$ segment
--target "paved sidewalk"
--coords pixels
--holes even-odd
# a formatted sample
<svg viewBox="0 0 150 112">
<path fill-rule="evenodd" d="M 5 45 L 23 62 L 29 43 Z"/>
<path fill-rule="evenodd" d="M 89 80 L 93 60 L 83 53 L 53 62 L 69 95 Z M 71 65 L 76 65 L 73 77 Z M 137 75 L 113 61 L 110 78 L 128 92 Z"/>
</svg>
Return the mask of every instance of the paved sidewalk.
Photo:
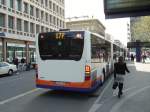
<svg viewBox="0 0 150 112">
<path fill-rule="evenodd" d="M 139 63 L 135 62 L 135 66 L 137 71 L 150 72 L 150 63 Z"/>
<path fill-rule="evenodd" d="M 103 92 L 99 96 L 91 108 L 89 112 L 150 112 L 150 96 L 149 98 L 150 92 L 150 64 L 139 63 L 135 62 L 127 62 L 127 65 L 130 71 L 130 73 L 128 74 L 126 74 L 124 85 L 123 96 L 119 99 L 116 94 L 115 96 L 113 93 L 112 86 L 113 82 L 113 78 L 109 81 Z"/>
</svg>

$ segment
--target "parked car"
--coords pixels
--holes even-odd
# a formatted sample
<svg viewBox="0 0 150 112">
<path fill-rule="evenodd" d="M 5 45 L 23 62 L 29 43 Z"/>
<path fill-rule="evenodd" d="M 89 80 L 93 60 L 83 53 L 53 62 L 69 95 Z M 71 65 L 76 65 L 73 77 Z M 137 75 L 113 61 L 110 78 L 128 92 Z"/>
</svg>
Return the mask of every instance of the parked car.
<svg viewBox="0 0 150 112">
<path fill-rule="evenodd" d="M 16 65 L 7 63 L 8 62 L 0 62 L 0 75 L 5 74 L 12 75 L 15 71 L 16 73 L 17 69 Z"/>
</svg>

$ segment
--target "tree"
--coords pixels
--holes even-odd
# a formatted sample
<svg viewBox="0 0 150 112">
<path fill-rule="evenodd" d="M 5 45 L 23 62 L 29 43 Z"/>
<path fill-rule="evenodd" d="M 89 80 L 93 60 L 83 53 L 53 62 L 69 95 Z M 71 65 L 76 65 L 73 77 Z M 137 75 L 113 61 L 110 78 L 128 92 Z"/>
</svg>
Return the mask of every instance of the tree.
<svg viewBox="0 0 150 112">
<path fill-rule="evenodd" d="M 150 16 L 147 16 L 143 17 L 133 18 L 136 20 L 132 21 L 131 22 L 131 35 L 134 40 L 149 41 L 150 41 Z"/>
</svg>

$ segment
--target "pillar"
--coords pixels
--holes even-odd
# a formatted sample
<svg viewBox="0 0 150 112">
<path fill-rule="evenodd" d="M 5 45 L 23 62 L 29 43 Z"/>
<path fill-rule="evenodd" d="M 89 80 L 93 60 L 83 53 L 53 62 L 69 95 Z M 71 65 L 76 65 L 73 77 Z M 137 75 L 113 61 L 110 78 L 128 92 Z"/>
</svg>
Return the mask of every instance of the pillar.
<svg viewBox="0 0 150 112">
<path fill-rule="evenodd" d="M 27 42 L 25 42 L 25 48 L 26 60 L 27 65 L 30 61 L 29 50 L 29 43 Z"/>
<path fill-rule="evenodd" d="M 141 60 L 141 45 L 139 44 L 141 44 L 140 40 L 136 40 L 136 62 L 140 62 Z"/>
<path fill-rule="evenodd" d="M 138 46 L 136 48 L 136 62 L 141 62 L 141 48 L 142 47 Z"/>
<path fill-rule="evenodd" d="M 3 54 L 2 58 L 3 56 L 3 61 L 7 61 L 7 43 L 6 39 L 3 38 L 2 41 L 2 50 L 3 53 L 2 56 Z"/>
<path fill-rule="evenodd" d="M 8 28 L 8 14 L 6 14 L 5 17 L 5 27 Z M 7 30 L 8 30 L 8 29 L 7 28 Z"/>
<path fill-rule="evenodd" d="M 111 44 L 111 62 L 113 62 L 113 43 L 109 43 Z"/>
</svg>

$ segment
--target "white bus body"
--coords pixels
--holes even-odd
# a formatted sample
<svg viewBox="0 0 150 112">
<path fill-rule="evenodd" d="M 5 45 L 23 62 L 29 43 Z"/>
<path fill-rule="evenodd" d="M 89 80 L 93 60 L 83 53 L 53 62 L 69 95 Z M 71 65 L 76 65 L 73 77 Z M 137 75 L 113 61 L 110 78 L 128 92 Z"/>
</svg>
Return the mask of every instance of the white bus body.
<svg viewBox="0 0 150 112">
<path fill-rule="evenodd" d="M 92 91 L 96 88 L 101 84 L 103 83 L 105 74 L 107 68 L 106 68 L 110 63 L 110 59 L 106 61 L 104 61 L 105 56 L 104 54 L 104 50 L 103 49 L 103 54 L 100 50 L 101 54 L 100 56 L 94 55 L 94 58 L 90 58 L 92 57 L 92 47 L 91 48 L 92 35 L 96 37 L 101 38 L 98 41 L 102 40 L 102 44 L 104 44 L 104 37 L 97 35 L 95 35 L 87 31 L 70 31 L 66 32 L 56 32 L 42 33 L 37 36 L 36 41 L 37 64 L 37 76 L 36 83 L 37 87 L 44 88 L 67 90 L 76 91 L 83 91 L 87 92 Z M 44 48 L 47 47 L 46 44 L 51 46 L 55 43 L 51 42 L 50 42 L 49 38 L 54 38 L 56 42 L 58 49 L 56 49 L 52 47 Z M 68 56 L 68 55 L 64 54 L 64 52 L 71 52 L 70 49 L 75 51 L 77 54 L 72 53 L 71 55 L 69 54 L 69 58 L 68 59 L 64 56 Z M 64 48 L 65 45 L 65 39 L 67 39 L 70 38 L 73 40 L 66 40 L 67 41 L 68 41 L 67 45 L 70 45 L 71 45 L 71 49 L 67 46 Z M 57 50 L 60 52 L 56 52 L 56 53 L 58 55 L 54 55 L 53 59 L 50 51 L 51 51 L 55 53 L 55 50 Z M 79 54 L 82 56 L 80 58 L 74 59 L 74 57 L 78 57 L 78 53 Z M 44 50 L 50 53 L 44 53 Z M 41 41 L 46 43 L 44 43 L 40 44 Z M 83 41 L 83 45 L 82 47 L 82 42 L 79 41 Z M 75 49 L 80 49 L 78 50 L 74 50 Z M 55 49 L 53 50 L 49 50 L 51 49 Z M 42 52 L 41 54 L 39 53 Z"/>
</svg>

